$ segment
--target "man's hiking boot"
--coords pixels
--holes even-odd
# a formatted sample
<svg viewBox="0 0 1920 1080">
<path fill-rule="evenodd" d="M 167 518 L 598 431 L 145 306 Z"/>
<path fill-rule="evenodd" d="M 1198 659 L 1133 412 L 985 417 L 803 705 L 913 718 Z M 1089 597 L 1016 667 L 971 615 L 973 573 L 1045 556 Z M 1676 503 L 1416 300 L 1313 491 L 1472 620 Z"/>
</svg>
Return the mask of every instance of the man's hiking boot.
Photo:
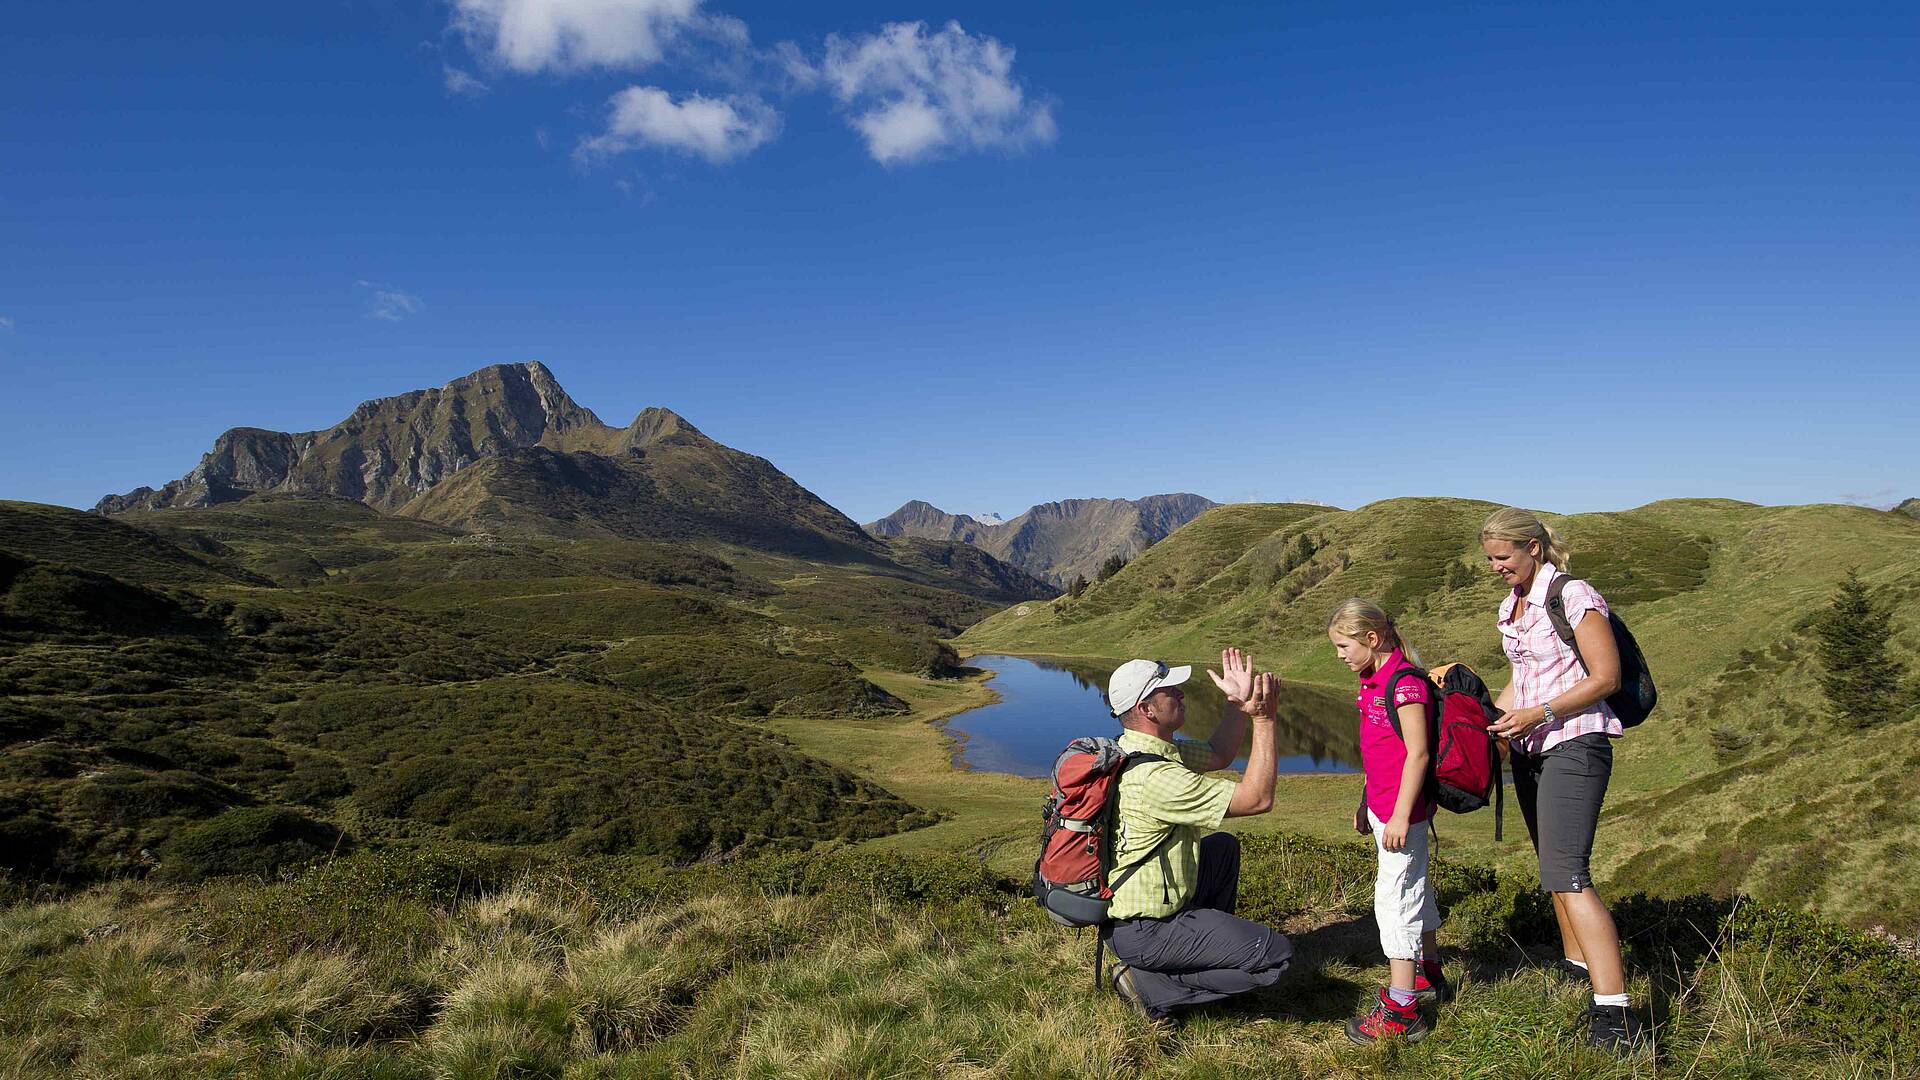
<svg viewBox="0 0 1920 1080">
<path fill-rule="evenodd" d="M 1557 962 L 1555 970 L 1564 980 L 1583 986 L 1591 987 L 1591 978 L 1588 969 L 1572 962 L 1564 957 Z"/>
<path fill-rule="evenodd" d="M 1147 1005 L 1136 987 L 1131 969 L 1123 963 L 1115 963 L 1110 972 L 1111 980 L 1115 993 L 1149 1026 L 1162 1033 L 1172 1031 L 1173 1023 L 1167 1014 L 1156 1012 Z"/>
<path fill-rule="evenodd" d="M 1411 1043 L 1418 1042 L 1431 1032 L 1431 1026 L 1418 1011 L 1418 1003 L 1402 1006 L 1394 1003 L 1384 988 L 1380 992 L 1374 1007 L 1369 1013 L 1349 1019 L 1346 1024 L 1346 1036 L 1355 1043 L 1365 1045 L 1384 1040 L 1399 1038 Z"/>
<path fill-rule="evenodd" d="M 1423 966 L 1415 969 L 1413 992 L 1417 1004 L 1430 1005 L 1444 1003 L 1451 1000 L 1454 994 L 1453 988 L 1442 972 L 1437 967 L 1433 969 L 1434 976 L 1430 979 Z"/>
<path fill-rule="evenodd" d="M 1644 1023 L 1628 1006 L 1607 1006 L 1594 1004 L 1590 1006 L 1583 1015 L 1591 1021 L 1589 1040 L 1591 1046 L 1623 1056 L 1652 1050 L 1653 1040 Z"/>
</svg>

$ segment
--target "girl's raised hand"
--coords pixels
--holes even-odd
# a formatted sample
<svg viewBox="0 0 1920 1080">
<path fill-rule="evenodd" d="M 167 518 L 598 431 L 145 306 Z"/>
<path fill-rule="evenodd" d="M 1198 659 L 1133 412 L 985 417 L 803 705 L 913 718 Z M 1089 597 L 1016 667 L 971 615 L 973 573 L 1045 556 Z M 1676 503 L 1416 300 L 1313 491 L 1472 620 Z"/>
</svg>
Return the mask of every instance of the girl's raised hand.
<svg viewBox="0 0 1920 1080">
<path fill-rule="evenodd" d="M 1252 695 L 1254 674 L 1251 659 L 1238 648 L 1230 647 L 1223 650 L 1221 657 L 1222 674 L 1208 669 L 1208 675 L 1228 699 L 1237 706 L 1245 705 Z"/>
</svg>

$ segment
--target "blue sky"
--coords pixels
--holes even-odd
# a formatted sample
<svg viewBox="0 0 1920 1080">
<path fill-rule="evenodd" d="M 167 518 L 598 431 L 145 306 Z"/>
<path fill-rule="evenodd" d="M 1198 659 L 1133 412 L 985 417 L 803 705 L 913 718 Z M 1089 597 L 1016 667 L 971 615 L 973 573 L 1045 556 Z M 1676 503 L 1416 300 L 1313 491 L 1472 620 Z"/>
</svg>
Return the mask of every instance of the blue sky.
<svg viewBox="0 0 1920 1080">
<path fill-rule="evenodd" d="M 1472 496 L 1565 511 L 1624 508 L 1671 495 L 1887 504 L 1920 492 L 1920 79 L 1920 6 L 1575 5 L 725 3 L 719 0 L 345 0 L 301 5 L 32 4 L 10 14 L 0 56 L 0 497 L 73 504 L 182 475 L 225 427 L 325 428 L 369 398 L 440 384 L 489 363 L 542 359 L 576 399 L 618 425 L 649 404 L 671 407 L 721 441 L 764 456 L 861 521 L 918 497 L 954 511 L 1014 513 L 1039 500 L 1191 490 L 1225 501 L 1310 498 L 1347 506 L 1410 493 Z"/>
</svg>

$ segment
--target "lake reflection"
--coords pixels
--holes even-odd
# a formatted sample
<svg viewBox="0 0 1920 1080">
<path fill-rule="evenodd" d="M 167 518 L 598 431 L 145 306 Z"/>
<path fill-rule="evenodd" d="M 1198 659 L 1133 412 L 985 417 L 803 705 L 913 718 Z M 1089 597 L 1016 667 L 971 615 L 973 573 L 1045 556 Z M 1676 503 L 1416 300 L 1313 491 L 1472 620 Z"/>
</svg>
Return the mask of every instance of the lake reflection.
<svg viewBox="0 0 1920 1080">
<path fill-rule="evenodd" d="M 1120 661 L 1040 659 L 1006 655 L 980 655 L 965 663 L 994 672 L 988 683 L 1002 701 L 950 717 L 946 726 L 966 737 L 955 758 L 973 769 L 1037 777 L 1049 776 L 1055 758 L 1068 741 L 1078 736 L 1118 736 L 1120 724 L 1109 715 L 1104 698 L 1105 682 Z M 1355 772 L 1359 762 L 1353 691 L 1316 684 L 1287 681 L 1282 690 L 1277 735 L 1280 773 Z M 1181 736 L 1204 741 L 1214 733 L 1226 706 L 1225 698 L 1199 664 L 1185 685 L 1187 721 Z M 1245 747 L 1233 768 L 1245 768 Z"/>
</svg>

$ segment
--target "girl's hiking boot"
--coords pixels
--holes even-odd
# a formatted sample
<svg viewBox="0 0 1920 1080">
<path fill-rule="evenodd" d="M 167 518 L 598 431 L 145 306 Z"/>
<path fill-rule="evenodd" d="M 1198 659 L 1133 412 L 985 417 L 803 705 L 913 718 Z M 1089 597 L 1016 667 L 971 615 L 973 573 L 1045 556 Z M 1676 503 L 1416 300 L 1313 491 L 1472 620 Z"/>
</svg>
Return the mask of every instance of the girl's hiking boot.
<svg viewBox="0 0 1920 1080">
<path fill-rule="evenodd" d="M 1401 1038 L 1410 1043 L 1418 1042 L 1431 1032 L 1431 1026 L 1419 1012 L 1417 1003 L 1401 1006 L 1394 1003 L 1383 987 L 1371 1012 L 1351 1019 L 1346 1023 L 1346 1034 L 1351 1041 L 1363 1045 L 1396 1038 Z"/>
<path fill-rule="evenodd" d="M 1453 988 L 1437 965 L 1429 970 L 1423 965 L 1416 968 L 1413 987 L 1416 1004 L 1440 1004 L 1451 1000 L 1455 994 Z"/>
<path fill-rule="evenodd" d="M 1623 1056 L 1640 1053 L 1652 1049 L 1653 1041 L 1644 1023 L 1628 1006 L 1607 1006 L 1594 1004 L 1589 1007 L 1584 1015 L 1591 1021 L 1589 1045 Z"/>
<path fill-rule="evenodd" d="M 1588 969 L 1572 962 L 1564 957 L 1557 962 L 1556 971 L 1566 981 L 1585 986 L 1591 986 L 1591 978 Z"/>
</svg>

